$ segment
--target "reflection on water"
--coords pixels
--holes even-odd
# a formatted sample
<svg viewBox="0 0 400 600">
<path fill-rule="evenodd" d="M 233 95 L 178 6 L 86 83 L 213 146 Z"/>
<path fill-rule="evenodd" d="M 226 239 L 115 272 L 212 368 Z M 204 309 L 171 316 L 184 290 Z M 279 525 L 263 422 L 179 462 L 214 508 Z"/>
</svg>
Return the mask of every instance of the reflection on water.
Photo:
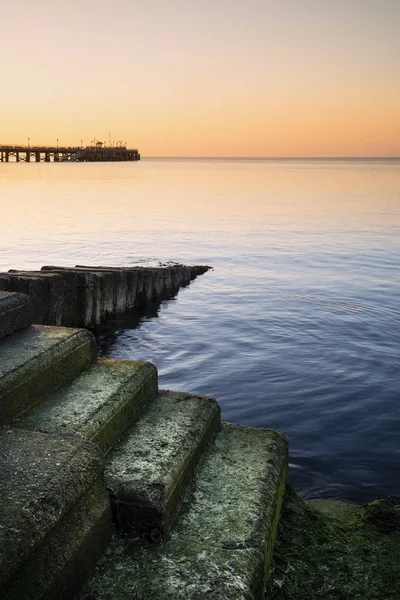
<svg viewBox="0 0 400 600">
<path fill-rule="evenodd" d="M 169 260 L 211 264 L 216 268 L 198 279 L 171 300 L 130 321 L 116 322 L 98 338 L 102 355 L 150 360 L 159 368 L 161 387 L 214 395 L 222 405 L 224 419 L 256 426 L 277 428 L 289 436 L 291 448 L 291 480 L 305 496 L 338 496 L 362 501 L 380 493 L 400 494 L 398 430 L 400 423 L 400 319 L 398 303 L 400 288 L 400 161 L 319 161 L 147 160 L 134 164 L 0 164 L 0 268 L 36 268 L 46 263 L 125 265 Z"/>
</svg>

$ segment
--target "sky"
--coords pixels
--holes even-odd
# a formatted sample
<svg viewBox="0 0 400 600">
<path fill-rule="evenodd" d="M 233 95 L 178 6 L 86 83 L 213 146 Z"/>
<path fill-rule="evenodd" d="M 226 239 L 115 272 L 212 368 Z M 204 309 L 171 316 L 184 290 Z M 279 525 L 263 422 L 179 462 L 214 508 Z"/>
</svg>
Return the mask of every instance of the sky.
<svg viewBox="0 0 400 600">
<path fill-rule="evenodd" d="M 400 156 L 400 0 L 207 0 L 20 0 L 16 3 L 0 0 L 0 144 L 19 143 L 47 144 L 78 145 L 111 138 L 138 149 L 143 156 L 252 156 L 256 157 L 321 156 Z"/>
</svg>

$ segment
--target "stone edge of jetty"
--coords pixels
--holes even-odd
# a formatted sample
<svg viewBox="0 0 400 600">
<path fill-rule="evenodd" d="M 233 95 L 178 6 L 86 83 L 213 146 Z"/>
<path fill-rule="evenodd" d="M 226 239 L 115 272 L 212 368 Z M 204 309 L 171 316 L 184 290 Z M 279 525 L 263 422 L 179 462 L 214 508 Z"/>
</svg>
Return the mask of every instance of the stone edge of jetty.
<svg viewBox="0 0 400 600">
<path fill-rule="evenodd" d="M 172 297 L 183 287 L 187 286 L 192 280 L 210 270 L 211 266 L 201 265 L 188 266 L 177 264 L 157 267 L 138 267 L 78 266 L 73 267 L 43 266 L 40 271 L 26 271 L 12 270 L 0 273 L 0 291 L 21 293 L 29 296 L 32 301 L 33 323 L 60 326 L 93 328 L 110 318 L 130 311 L 143 309 L 149 302 L 158 301 Z"/>
</svg>

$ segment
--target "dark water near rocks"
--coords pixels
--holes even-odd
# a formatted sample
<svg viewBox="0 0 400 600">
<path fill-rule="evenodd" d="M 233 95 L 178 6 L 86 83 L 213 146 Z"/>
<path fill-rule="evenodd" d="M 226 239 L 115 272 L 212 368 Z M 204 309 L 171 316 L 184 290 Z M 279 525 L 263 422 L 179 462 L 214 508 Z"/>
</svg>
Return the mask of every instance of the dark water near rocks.
<svg viewBox="0 0 400 600">
<path fill-rule="evenodd" d="M 154 263 L 159 260 L 212 264 L 214 268 L 160 307 L 157 314 L 145 316 L 135 329 L 123 326 L 100 340 L 103 356 L 151 360 L 159 369 L 161 387 L 213 395 L 221 403 L 224 420 L 278 429 L 289 436 L 291 452 L 291 481 L 304 496 L 335 496 L 362 502 L 380 494 L 400 494 L 400 277 L 400 161 L 310 161 L 204 160 L 145 160 L 137 164 L 103 164 L 0 165 L 0 268 L 37 268 L 46 263 L 69 265 L 80 263 L 123 265 Z"/>
</svg>

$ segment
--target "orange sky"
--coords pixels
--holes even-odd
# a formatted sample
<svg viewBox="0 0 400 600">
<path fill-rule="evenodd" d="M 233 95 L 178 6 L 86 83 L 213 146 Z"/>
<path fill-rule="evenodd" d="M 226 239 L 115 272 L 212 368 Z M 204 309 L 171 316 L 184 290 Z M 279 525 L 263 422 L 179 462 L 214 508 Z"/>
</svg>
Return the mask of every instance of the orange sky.
<svg viewBox="0 0 400 600">
<path fill-rule="evenodd" d="M 246 0 L 204 0 L 198 3 L 193 0 L 81 0 L 21 0 L 17 3 L 5 3 L 1 10 L 0 143 L 30 143 L 76 145 L 93 139 L 108 140 L 109 129 L 113 138 L 139 148 L 143 156 L 400 156 L 400 0 Z"/>
</svg>

